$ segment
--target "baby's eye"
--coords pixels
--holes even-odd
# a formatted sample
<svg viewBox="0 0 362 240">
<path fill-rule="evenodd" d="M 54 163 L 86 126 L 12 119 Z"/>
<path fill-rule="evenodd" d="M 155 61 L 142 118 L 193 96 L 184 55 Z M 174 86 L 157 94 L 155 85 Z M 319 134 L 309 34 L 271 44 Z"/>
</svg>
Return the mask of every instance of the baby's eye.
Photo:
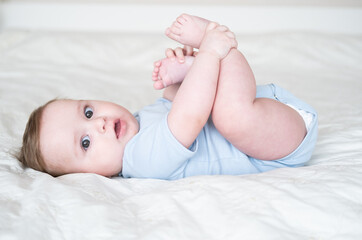
<svg viewBox="0 0 362 240">
<path fill-rule="evenodd" d="M 90 107 L 86 107 L 84 110 L 85 117 L 86 116 L 89 120 L 93 115 L 93 109 Z"/>
<path fill-rule="evenodd" d="M 81 145 L 84 150 L 87 150 L 89 148 L 90 144 L 90 139 L 88 135 L 83 137 L 82 137 L 81 141 Z"/>
</svg>

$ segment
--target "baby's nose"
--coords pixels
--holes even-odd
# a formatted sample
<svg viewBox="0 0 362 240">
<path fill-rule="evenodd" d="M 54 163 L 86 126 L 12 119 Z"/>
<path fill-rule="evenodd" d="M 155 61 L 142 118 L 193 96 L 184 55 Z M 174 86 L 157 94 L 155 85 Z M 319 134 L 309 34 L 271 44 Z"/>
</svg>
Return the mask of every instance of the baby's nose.
<svg viewBox="0 0 362 240">
<path fill-rule="evenodd" d="M 107 127 L 107 118 L 105 117 L 99 117 L 95 119 L 94 118 L 96 128 L 97 130 L 98 131 L 102 133 L 104 133 L 106 131 Z"/>
</svg>

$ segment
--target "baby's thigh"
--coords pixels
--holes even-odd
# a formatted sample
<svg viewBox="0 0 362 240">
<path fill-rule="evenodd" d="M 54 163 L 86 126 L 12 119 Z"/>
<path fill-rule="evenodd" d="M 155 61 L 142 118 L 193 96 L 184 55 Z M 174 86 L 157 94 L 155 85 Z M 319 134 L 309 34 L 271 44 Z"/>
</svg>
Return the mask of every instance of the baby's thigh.
<svg viewBox="0 0 362 240">
<path fill-rule="evenodd" d="M 287 105 L 290 104 L 297 108 L 308 111 L 308 107 L 301 101 L 293 96 L 288 92 L 277 86 L 270 84 L 271 85 L 259 86 L 257 89 L 257 99 L 254 105 L 258 105 L 257 109 L 248 111 L 241 112 L 236 110 L 234 114 L 227 106 L 224 110 L 219 108 L 217 112 L 215 111 L 213 115 L 217 120 L 215 126 L 225 138 L 237 148 L 248 155 L 260 159 L 269 160 L 278 159 L 287 155 L 297 148 L 306 134 L 306 131 L 303 119 L 296 110 Z"/>
<path fill-rule="evenodd" d="M 214 104 L 214 108 L 212 112 L 212 119 L 214 123 L 216 128 L 224 137 L 228 138 L 228 136 L 236 136 L 232 138 L 242 137 L 241 131 L 243 131 L 241 127 L 244 126 L 248 126 L 249 119 L 251 116 L 247 114 L 249 111 L 247 109 L 243 108 L 244 106 L 237 97 L 232 97 L 235 95 L 237 96 L 242 94 L 242 92 L 239 88 L 235 87 L 230 89 L 227 94 L 218 94 L 216 103 Z M 268 85 L 256 86 L 256 98 L 268 98 L 276 100 L 273 87 L 274 85 L 270 84 Z"/>
</svg>

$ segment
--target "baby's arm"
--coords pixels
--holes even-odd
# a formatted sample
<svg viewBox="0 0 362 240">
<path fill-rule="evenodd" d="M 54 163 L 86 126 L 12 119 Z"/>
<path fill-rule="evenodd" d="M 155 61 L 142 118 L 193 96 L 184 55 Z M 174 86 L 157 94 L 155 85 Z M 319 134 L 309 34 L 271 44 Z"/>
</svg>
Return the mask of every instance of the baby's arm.
<svg viewBox="0 0 362 240">
<path fill-rule="evenodd" d="M 209 26 L 200 46 L 200 50 L 194 61 L 192 66 L 189 71 L 177 92 L 173 102 L 172 107 L 168 116 L 168 124 L 172 133 L 179 142 L 184 146 L 188 148 L 194 141 L 209 117 L 213 106 L 217 87 L 219 71 L 220 60 L 225 57 L 232 47 L 236 47 L 236 43 L 234 35 L 226 28 L 222 26 L 217 26 L 212 22 Z"/>
</svg>

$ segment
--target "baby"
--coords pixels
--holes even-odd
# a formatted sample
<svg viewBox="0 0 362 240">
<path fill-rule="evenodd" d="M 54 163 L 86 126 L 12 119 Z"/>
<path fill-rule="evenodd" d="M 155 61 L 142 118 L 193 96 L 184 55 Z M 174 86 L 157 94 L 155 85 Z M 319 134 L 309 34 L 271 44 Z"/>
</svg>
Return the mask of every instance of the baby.
<svg viewBox="0 0 362 240">
<path fill-rule="evenodd" d="M 30 117 L 23 138 L 23 145 L 18 159 L 26 166 L 58 176 L 69 173 L 94 173 L 109 177 L 114 176 L 167 179 L 176 179 L 197 175 L 226 174 L 236 175 L 262 172 L 282 167 L 295 167 L 304 165 L 310 158 L 316 142 L 317 134 L 317 115 L 314 109 L 285 90 L 273 84 L 257 87 L 252 71 L 245 58 L 237 49 L 237 44 L 234 34 L 226 27 L 199 17 L 182 14 L 166 31 L 166 35 L 184 45 L 184 49 L 167 50 L 165 59 L 155 62 L 152 76 L 155 89 L 164 89 L 163 97 L 133 115 L 126 109 L 114 103 L 90 100 L 53 100 L 35 110 Z M 193 53 L 193 48 L 199 49 L 197 53 Z"/>
</svg>

